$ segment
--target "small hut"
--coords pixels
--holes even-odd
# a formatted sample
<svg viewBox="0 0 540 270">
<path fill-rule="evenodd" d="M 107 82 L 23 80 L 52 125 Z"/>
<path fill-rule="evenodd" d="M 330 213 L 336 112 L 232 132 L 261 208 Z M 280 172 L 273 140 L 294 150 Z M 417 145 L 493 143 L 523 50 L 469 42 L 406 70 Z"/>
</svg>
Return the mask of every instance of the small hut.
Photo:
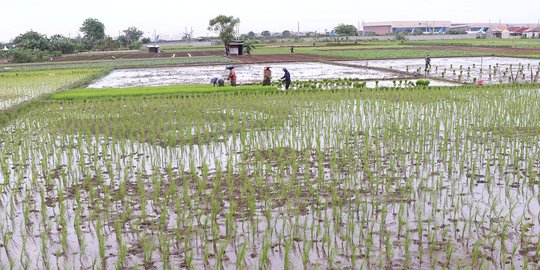
<svg viewBox="0 0 540 270">
<path fill-rule="evenodd" d="M 244 42 L 243 41 L 235 40 L 229 42 L 229 54 L 232 55 L 242 55 L 243 53 Z"/>
<path fill-rule="evenodd" d="M 148 53 L 159 53 L 160 49 L 160 46 L 158 45 L 147 45 Z"/>
</svg>

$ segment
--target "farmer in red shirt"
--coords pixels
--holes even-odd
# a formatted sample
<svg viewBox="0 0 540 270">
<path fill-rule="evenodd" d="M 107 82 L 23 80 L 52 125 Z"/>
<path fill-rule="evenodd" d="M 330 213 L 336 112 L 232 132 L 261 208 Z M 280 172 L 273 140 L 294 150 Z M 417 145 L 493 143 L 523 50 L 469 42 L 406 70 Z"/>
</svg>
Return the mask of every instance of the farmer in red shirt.
<svg viewBox="0 0 540 270">
<path fill-rule="evenodd" d="M 236 82 L 237 78 L 236 74 L 234 70 L 234 66 L 230 66 L 226 68 L 230 70 L 228 78 L 230 80 L 231 86 L 235 86 L 237 85 Z"/>
</svg>

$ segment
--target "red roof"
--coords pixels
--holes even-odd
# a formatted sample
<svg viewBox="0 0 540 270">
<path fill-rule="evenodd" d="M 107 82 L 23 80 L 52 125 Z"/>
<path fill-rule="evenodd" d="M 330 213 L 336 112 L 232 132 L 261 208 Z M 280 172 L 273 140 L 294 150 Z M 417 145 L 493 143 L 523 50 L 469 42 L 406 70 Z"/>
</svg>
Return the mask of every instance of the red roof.
<svg viewBox="0 0 540 270">
<path fill-rule="evenodd" d="M 524 31 L 525 32 L 540 32 L 540 27 L 535 27 L 537 28 L 530 28 Z"/>
<path fill-rule="evenodd" d="M 527 29 L 528 31 L 528 28 L 522 27 L 512 27 L 514 28 L 509 28 L 509 31 L 516 33 L 522 33 L 526 31 Z"/>
</svg>

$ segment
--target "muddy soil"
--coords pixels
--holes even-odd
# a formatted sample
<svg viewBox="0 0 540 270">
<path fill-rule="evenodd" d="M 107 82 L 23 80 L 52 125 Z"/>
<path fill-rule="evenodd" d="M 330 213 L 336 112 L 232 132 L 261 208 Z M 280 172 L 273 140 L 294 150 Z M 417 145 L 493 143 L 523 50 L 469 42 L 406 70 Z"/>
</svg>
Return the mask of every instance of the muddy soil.
<svg viewBox="0 0 540 270">
<path fill-rule="evenodd" d="M 174 52 L 151 53 L 139 52 L 127 52 L 110 53 L 95 55 L 69 55 L 56 58 L 53 58 L 52 62 L 79 61 L 106 60 L 110 60 L 114 56 L 115 59 L 135 59 L 158 58 L 165 58 L 178 57 L 184 57 L 207 56 L 223 56 L 223 52 L 219 50 L 197 50 L 192 52 Z"/>
<path fill-rule="evenodd" d="M 381 79 L 379 80 L 399 78 L 399 75 L 387 72 L 381 72 L 359 67 L 355 68 L 312 62 L 279 63 L 275 62 L 273 63 L 259 64 L 247 64 L 237 65 L 235 68 L 239 84 L 248 84 L 262 81 L 262 74 L 265 66 L 270 66 L 273 73 L 272 81 L 276 81 L 283 76 L 282 68 L 287 68 L 291 74 L 292 81 L 300 81 L 341 78 L 353 78 L 365 80 Z M 221 77 L 226 78 L 228 70 L 225 69 L 226 65 L 219 66 L 202 66 L 167 68 L 154 68 L 138 69 L 116 70 L 107 76 L 89 85 L 89 88 L 125 87 L 142 86 L 152 86 L 182 84 L 208 84 L 213 77 Z"/>
<path fill-rule="evenodd" d="M 454 80 L 458 82 L 471 83 L 482 80 L 487 84 L 496 84 L 516 82 L 523 83 L 537 82 L 540 68 L 540 59 L 513 58 L 511 57 L 452 57 L 448 58 L 431 58 L 431 67 L 428 71 L 427 74 L 433 77 L 437 77 Z M 407 72 L 424 74 L 425 70 L 425 60 L 421 58 L 414 59 L 378 60 L 340 61 L 339 63 L 351 64 L 365 67 L 376 67 L 394 69 Z"/>
</svg>

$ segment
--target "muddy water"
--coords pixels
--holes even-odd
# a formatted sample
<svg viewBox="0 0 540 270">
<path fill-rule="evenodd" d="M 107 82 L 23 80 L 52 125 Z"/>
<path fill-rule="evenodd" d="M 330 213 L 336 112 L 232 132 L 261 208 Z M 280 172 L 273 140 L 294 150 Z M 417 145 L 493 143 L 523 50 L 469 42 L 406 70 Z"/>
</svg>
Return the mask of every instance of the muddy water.
<svg viewBox="0 0 540 270">
<path fill-rule="evenodd" d="M 188 67 L 134 69 L 116 70 L 107 76 L 94 82 L 87 87 L 91 88 L 123 87 L 142 86 L 153 86 L 183 84 L 208 84 L 213 77 L 227 77 L 227 71 L 224 66 L 206 66 Z M 275 81 L 282 77 L 284 73 L 282 69 L 287 68 L 291 75 L 292 80 L 300 80 L 298 81 L 329 79 L 344 78 L 353 78 L 366 80 L 371 79 L 390 79 L 399 77 L 397 74 L 382 72 L 361 68 L 353 68 L 327 64 L 312 62 L 304 63 L 272 63 L 264 64 L 236 65 L 235 68 L 239 84 L 262 82 L 263 71 L 266 66 L 271 67 L 272 73 L 272 80 Z"/>
<path fill-rule="evenodd" d="M 280 126 L 248 129 L 244 132 L 223 132 L 211 143 L 190 143 L 169 148 L 158 143 L 128 140 L 115 136 L 92 135 L 84 132 L 61 135 L 53 124 L 65 125 L 77 117 L 107 122 L 106 127 L 125 119 L 105 116 L 106 107 L 99 107 L 93 115 L 88 107 L 105 105 L 78 103 L 87 114 L 75 113 L 77 105 L 69 104 L 53 118 L 49 112 L 33 112 L 2 132 L 1 151 L 2 179 L 0 205 L 0 230 L 10 241 L 0 248 L 0 266 L 7 266 L 11 259 L 18 266 L 19 256 L 37 268 L 45 268 L 47 259 L 52 268 L 89 268 L 96 263 L 101 267 L 114 268 L 119 257 L 119 241 L 127 246 L 126 267 L 161 268 L 163 251 L 160 236 L 173 243 L 166 264 L 174 268 L 185 268 L 186 255 L 193 256 L 194 268 L 215 268 L 217 250 L 224 249 L 224 269 L 235 269 L 243 243 L 248 246 L 245 258 L 247 268 L 255 269 L 268 262 L 273 269 L 284 269 L 286 244 L 290 246 L 289 260 L 293 268 L 330 268 L 331 261 L 335 268 L 406 268 L 457 268 L 472 264 L 474 246 L 479 247 L 484 268 L 522 267 L 537 268 L 534 256 L 540 226 L 537 176 L 540 166 L 535 158 L 540 153 L 539 136 L 535 129 L 503 129 L 508 125 L 524 126 L 528 123 L 538 123 L 538 114 L 522 113 L 530 108 L 537 109 L 540 92 L 536 90 L 493 91 L 477 94 L 462 90 L 448 93 L 448 98 L 428 99 L 434 90 L 416 103 L 413 90 L 405 99 L 393 99 L 394 93 L 377 96 L 337 96 L 319 94 L 309 97 L 268 97 L 267 104 L 285 103 L 294 109 Z M 249 111 L 250 101 L 233 98 L 234 109 L 203 110 L 203 115 L 218 111 L 236 118 L 262 117 L 259 110 Z M 162 203 L 166 188 L 153 197 L 152 192 L 176 179 L 180 180 L 174 198 L 179 200 Z M 243 186 L 256 192 L 253 217 L 247 217 Z M 117 195 L 121 182 L 129 187 L 124 200 L 108 198 L 103 189 L 108 188 Z M 105 258 L 100 258 L 96 219 L 103 222 Z M 222 198 L 217 206 L 210 205 L 210 195 L 220 178 L 225 189 L 218 192 Z M 243 173 L 245 181 L 229 196 L 226 186 Z M 84 240 L 78 240 L 74 226 L 78 214 Z M 123 213 L 129 213 L 129 217 L 117 231 L 114 225 Z M 61 247 L 62 228 L 69 239 L 66 251 Z M 237 207 L 234 219 L 226 221 L 233 202 Z M 269 247 L 268 260 L 260 262 L 265 245 Z M 219 207 L 215 221 L 209 214 L 211 207 Z M 150 107 L 132 114 L 155 114 Z M 202 181 L 205 164 L 209 167 L 207 181 Z M 194 134 L 213 125 L 189 129 Z M 144 254 L 142 246 L 151 244 L 150 254 Z M 81 189 L 80 199 L 72 190 L 77 187 Z M 280 193 L 297 187 L 300 192 Z M 59 201 L 59 191 L 63 192 L 63 202 Z M 146 218 L 141 209 L 146 203 Z M 276 155 L 281 150 L 287 150 L 282 156 Z M 231 172 L 224 178 L 216 175 Z M 227 231 L 228 221 L 234 227 Z M 163 99 L 160 104 L 174 101 Z M 203 104 L 211 98 L 201 98 Z"/>
<path fill-rule="evenodd" d="M 504 57 L 458 57 L 454 58 L 431 58 L 431 68 L 428 73 L 429 75 L 444 78 L 471 83 L 475 80 L 482 80 L 486 83 L 491 84 L 510 83 L 510 76 L 514 76 L 517 82 L 522 82 L 526 83 L 540 79 L 536 74 L 539 69 L 540 59 L 531 59 Z M 424 74 L 425 61 L 422 57 L 421 59 L 372 60 L 352 61 L 341 61 L 340 63 L 352 64 L 365 67 L 366 66 L 389 68 L 398 70 Z M 518 70 L 523 66 L 523 72 L 518 74 Z"/>
</svg>

